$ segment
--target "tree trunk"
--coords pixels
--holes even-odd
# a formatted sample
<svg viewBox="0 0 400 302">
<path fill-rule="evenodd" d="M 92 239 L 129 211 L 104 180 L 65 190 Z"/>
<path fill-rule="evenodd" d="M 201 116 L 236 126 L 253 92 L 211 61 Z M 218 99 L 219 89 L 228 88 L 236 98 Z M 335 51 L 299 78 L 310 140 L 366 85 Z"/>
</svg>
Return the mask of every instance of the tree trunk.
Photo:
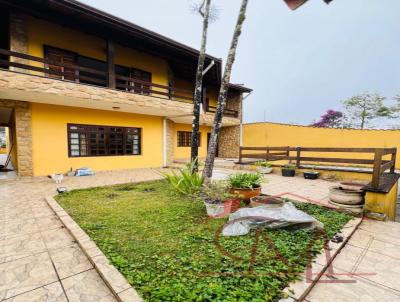
<svg viewBox="0 0 400 302">
<path fill-rule="evenodd" d="M 201 13 L 201 10 L 204 5 L 204 1 L 199 13 L 203 16 L 203 27 L 201 45 L 196 74 L 196 78 L 193 109 L 192 126 L 191 149 L 191 162 L 193 163 L 192 167 L 193 167 L 192 173 L 198 171 L 198 159 L 199 137 L 199 129 L 200 109 L 200 105 L 202 101 L 202 85 L 204 65 L 206 53 L 207 35 L 209 20 L 210 10 L 210 6 L 211 0 L 205 0 L 205 9 L 204 14 Z"/>
<path fill-rule="evenodd" d="M 233 36 L 225 67 L 221 85 L 219 93 L 217 107 L 216 112 L 214 118 L 213 130 L 212 131 L 204 170 L 203 171 L 203 176 L 206 181 L 209 181 L 212 175 L 213 168 L 221 125 L 227 97 L 228 90 L 228 86 L 230 82 L 232 67 L 235 60 L 237 47 L 242 28 L 243 23 L 245 19 L 246 10 L 247 8 L 248 0 L 242 0 L 239 14 Z"/>
</svg>

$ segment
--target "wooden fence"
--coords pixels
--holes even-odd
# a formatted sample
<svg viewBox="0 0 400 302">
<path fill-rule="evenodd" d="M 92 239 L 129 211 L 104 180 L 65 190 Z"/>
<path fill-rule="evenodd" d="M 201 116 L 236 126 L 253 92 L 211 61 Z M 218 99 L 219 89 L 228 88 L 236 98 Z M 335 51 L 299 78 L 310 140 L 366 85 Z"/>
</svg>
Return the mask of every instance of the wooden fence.
<svg viewBox="0 0 400 302">
<path fill-rule="evenodd" d="M 320 163 L 345 164 L 349 165 L 353 164 L 358 165 L 364 165 L 362 166 L 372 168 L 372 179 L 371 184 L 372 188 L 378 189 L 380 185 L 380 180 L 383 173 L 388 170 L 393 174 L 395 171 L 397 148 L 336 148 L 314 147 L 295 147 L 285 146 L 283 147 L 240 147 L 239 159 L 239 163 L 243 163 L 243 158 L 251 159 L 271 161 L 287 160 L 295 163 L 298 168 L 300 168 L 302 163 Z M 328 153 L 356 153 L 369 154 L 374 158 L 369 159 L 365 159 L 346 157 L 330 157 Z M 327 153 L 326 157 L 307 156 L 307 152 Z M 384 157 L 390 155 L 390 159 L 384 159 Z"/>
</svg>

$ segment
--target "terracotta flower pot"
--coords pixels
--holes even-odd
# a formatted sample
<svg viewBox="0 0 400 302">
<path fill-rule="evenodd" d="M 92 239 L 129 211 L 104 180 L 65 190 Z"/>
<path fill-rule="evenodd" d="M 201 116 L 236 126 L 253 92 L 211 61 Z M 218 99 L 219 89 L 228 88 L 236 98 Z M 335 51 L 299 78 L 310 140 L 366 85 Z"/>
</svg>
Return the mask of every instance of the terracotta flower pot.
<svg viewBox="0 0 400 302">
<path fill-rule="evenodd" d="M 258 196 L 261 194 L 261 187 L 258 187 L 254 188 L 232 188 L 230 189 L 230 193 L 235 195 L 239 197 L 238 198 L 244 201 L 249 202 L 250 200 L 250 198 Z"/>
</svg>

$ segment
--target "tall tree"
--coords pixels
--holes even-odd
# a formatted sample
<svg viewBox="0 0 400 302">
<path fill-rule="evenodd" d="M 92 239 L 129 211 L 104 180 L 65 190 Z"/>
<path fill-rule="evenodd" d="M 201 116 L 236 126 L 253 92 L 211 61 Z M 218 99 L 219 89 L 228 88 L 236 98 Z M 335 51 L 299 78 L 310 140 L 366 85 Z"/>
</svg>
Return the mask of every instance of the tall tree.
<svg viewBox="0 0 400 302">
<path fill-rule="evenodd" d="M 197 172 L 198 168 L 198 159 L 199 137 L 200 106 L 202 101 L 203 72 L 206 53 L 207 36 L 209 21 L 211 0 L 203 0 L 201 4 L 198 9 L 198 13 L 202 16 L 203 20 L 203 26 L 201 42 L 201 46 L 200 50 L 196 75 L 193 110 L 192 125 L 191 150 L 191 158 L 193 170 L 192 173 Z"/>
<path fill-rule="evenodd" d="M 355 96 L 343 102 L 344 106 L 346 110 L 345 115 L 348 120 L 350 126 L 358 128 L 363 129 L 373 120 L 377 118 L 390 118 L 394 117 L 394 109 L 385 105 L 384 102 L 386 98 L 377 94 L 373 94 L 366 92 Z"/>
<path fill-rule="evenodd" d="M 341 112 L 330 109 L 326 111 L 326 113 L 321 116 L 319 121 L 312 124 L 312 126 L 316 127 L 331 128 L 337 128 L 342 126 L 343 124 L 343 113 Z"/>
<path fill-rule="evenodd" d="M 206 181 L 211 178 L 213 169 L 216 152 L 218 141 L 218 137 L 220 132 L 223 114 L 226 104 L 228 90 L 228 86 L 230 82 L 231 74 L 233 65 L 235 60 L 238 43 L 242 30 L 242 26 L 245 20 L 246 11 L 248 3 L 248 0 L 242 0 L 238 17 L 235 27 L 224 71 L 220 88 L 217 105 L 216 114 L 215 112 L 213 127 L 210 139 L 208 151 L 204 169 L 203 172 L 203 176 Z"/>
</svg>

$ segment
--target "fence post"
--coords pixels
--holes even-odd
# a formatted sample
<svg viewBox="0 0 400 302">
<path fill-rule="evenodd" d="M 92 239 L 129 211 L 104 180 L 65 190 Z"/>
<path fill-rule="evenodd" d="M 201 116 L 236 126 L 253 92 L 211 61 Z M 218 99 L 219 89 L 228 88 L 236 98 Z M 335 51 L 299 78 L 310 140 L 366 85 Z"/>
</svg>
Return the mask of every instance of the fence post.
<svg viewBox="0 0 400 302">
<path fill-rule="evenodd" d="M 240 146 L 239 149 L 239 163 L 242 164 L 242 146 Z"/>
<path fill-rule="evenodd" d="M 390 170 L 390 173 L 395 173 L 396 159 L 397 151 L 397 147 L 394 152 L 391 155 L 391 160 L 393 163 L 393 165 Z"/>
<path fill-rule="evenodd" d="M 270 150 L 269 147 L 267 147 L 266 152 L 266 161 L 270 160 L 269 159 Z"/>
<path fill-rule="evenodd" d="M 300 166 L 300 161 L 301 147 L 296 147 L 296 167 L 299 168 Z"/>
<path fill-rule="evenodd" d="M 379 187 L 380 178 L 381 172 L 382 159 L 383 153 L 383 149 L 375 149 L 374 162 L 373 173 L 372 182 L 372 186 L 374 189 L 378 189 Z"/>
</svg>

